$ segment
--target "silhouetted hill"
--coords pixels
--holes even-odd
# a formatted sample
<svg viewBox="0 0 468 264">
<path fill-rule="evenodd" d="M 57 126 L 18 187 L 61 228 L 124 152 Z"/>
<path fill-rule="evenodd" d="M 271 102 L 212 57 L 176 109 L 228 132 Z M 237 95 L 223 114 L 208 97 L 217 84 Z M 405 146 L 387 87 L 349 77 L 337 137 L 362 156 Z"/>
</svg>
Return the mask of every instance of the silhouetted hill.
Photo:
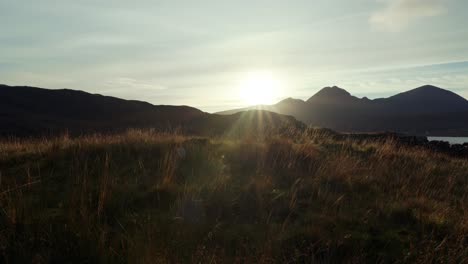
<svg viewBox="0 0 468 264">
<path fill-rule="evenodd" d="M 121 130 L 131 127 L 146 128 L 152 127 L 161 129 L 166 127 L 171 128 L 181 126 L 188 120 L 206 115 L 200 110 L 185 106 L 154 106 L 145 102 L 124 100 L 112 97 L 65 89 L 61 90 L 52 90 L 30 87 L 20 87 L 0 86 L 0 118 L 2 122 L 0 126 L 2 134 L 25 135 L 41 133 L 50 134 L 66 131 L 72 133 L 103 132 Z"/>
<path fill-rule="evenodd" d="M 285 127 L 292 125 L 299 129 L 303 124 L 292 117 L 283 116 L 278 114 L 258 111 L 228 116 L 214 115 L 203 112 L 193 107 L 183 106 L 153 105 L 145 102 L 122 99 L 79 91 L 66 89 L 60 90 L 53 90 L 31 87 L 15 87 L 0 85 L 0 136 L 23 136 L 54 135 L 66 132 L 75 135 L 97 132 L 117 132 L 133 128 L 144 129 L 154 129 L 164 131 L 178 131 L 191 134 L 216 135 L 226 134 L 233 135 L 244 135 L 251 134 L 255 131 L 286 131 Z"/>
<path fill-rule="evenodd" d="M 391 110 L 398 112 L 406 112 L 408 111 L 420 113 L 441 113 L 465 111 L 468 109 L 467 105 L 468 103 L 466 99 L 450 91 L 433 86 L 427 85 L 412 90 L 395 95 L 386 99 L 380 100 L 385 102 L 394 109 Z"/>
<path fill-rule="evenodd" d="M 284 135 L 292 135 L 298 132 L 302 132 L 307 127 L 304 123 L 297 121 L 294 117 L 263 110 L 250 110 L 228 115 L 223 115 L 213 114 L 201 119 L 201 118 L 193 120 L 193 127 L 197 127 L 197 130 L 204 135 L 222 135 L 230 137 L 256 137 Z"/>
<path fill-rule="evenodd" d="M 306 101 L 289 98 L 274 105 L 260 107 L 262 109 L 293 116 L 311 126 L 325 127 L 344 132 L 371 132 L 390 131 L 417 134 L 448 135 L 468 135 L 468 101 L 455 93 L 433 86 L 427 85 L 386 98 L 382 98 L 371 100 L 367 98 L 358 98 L 353 96 L 345 90 L 338 87 L 325 87 Z M 230 114 L 252 108 L 247 108 L 221 112 L 221 114 Z"/>
<path fill-rule="evenodd" d="M 306 101 L 308 102 L 306 103 L 338 103 L 351 102 L 355 101 L 359 99 L 351 95 L 350 93 L 343 89 L 335 86 L 331 87 L 326 87 L 322 89 Z"/>
</svg>

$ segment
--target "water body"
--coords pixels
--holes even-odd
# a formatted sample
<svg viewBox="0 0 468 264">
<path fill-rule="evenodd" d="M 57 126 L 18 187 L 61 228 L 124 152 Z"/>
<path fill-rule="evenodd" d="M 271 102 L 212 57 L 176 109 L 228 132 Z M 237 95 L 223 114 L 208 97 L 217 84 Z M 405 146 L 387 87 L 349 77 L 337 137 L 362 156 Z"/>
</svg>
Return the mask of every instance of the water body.
<svg viewBox="0 0 468 264">
<path fill-rule="evenodd" d="M 468 137 L 428 137 L 428 140 L 431 141 L 445 141 L 450 143 L 451 144 L 459 144 L 468 143 Z"/>
</svg>

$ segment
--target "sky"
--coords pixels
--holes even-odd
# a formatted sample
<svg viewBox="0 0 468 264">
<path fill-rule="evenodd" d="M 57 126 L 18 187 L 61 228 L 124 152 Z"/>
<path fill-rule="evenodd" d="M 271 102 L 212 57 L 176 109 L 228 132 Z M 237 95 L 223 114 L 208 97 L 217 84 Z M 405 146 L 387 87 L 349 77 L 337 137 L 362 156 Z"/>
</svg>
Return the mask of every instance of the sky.
<svg viewBox="0 0 468 264">
<path fill-rule="evenodd" d="M 27 85 L 54 89 L 67 88 L 131 99 L 147 101 L 154 104 L 189 105 L 211 112 L 246 106 L 254 101 L 247 99 L 245 94 L 252 90 L 256 96 L 263 96 L 274 102 L 288 97 L 307 99 L 323 87 L 337 85 L 360 97 L 366 96 L 372 98 L 385 97 L 427 84 L 436 85 L 468 97 L 468 0 L 260 0 L 254 1 L 194 0 L 114 0 L 110 1 L 82 0 L 0 0 L 0 83 L 11 85 Z M 254 84 L 274 86 L 274 92 L 267 89 L 254 91 Z"/>
</svg>

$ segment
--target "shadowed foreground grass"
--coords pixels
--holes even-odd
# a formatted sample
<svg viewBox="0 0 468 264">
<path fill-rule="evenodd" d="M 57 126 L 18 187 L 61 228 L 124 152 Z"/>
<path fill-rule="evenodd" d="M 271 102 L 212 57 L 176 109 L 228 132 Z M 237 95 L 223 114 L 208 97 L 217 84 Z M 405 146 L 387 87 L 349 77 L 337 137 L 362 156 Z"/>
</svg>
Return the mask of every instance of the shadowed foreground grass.
<svg viewBox="0 0 468 264">
<path fill-rule="evenodd" d="M 468 263 L 468 161 L 420 149 L 400 146 L 394 141 L 372 142 L 334 141 L 318 134 L 294 139 L 280 138 L 253 140 L 207 139 L 133 131 L 125 134 L 110 136 L 92 136 L 75 139 L 64 138 L 32 141 L 5 141 L 0 144 L 0 258 L 7 263 L 228 263 L 409 263 Z"/>
</svg>

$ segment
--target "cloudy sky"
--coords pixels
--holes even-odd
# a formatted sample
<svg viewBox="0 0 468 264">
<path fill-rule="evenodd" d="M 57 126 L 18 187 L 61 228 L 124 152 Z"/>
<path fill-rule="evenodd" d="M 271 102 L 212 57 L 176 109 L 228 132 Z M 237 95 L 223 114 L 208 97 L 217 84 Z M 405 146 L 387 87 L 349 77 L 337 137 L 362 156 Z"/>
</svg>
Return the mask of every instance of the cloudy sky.
<svg viewBox="0 0 468 264">
<path fill-rule="evenodd" d="M 290 97 L 306 99 L 324 86 L 337 85 L 358 96 L 384 97 L 425 84 L 432 84 L 454 91 L 468 99 L 468 0 L 280 0 L 235 1 L 213 0 L 150 0 L 130 1 L 118 0 L 106 1 L 84 0 L 0 0 L 0 83 L 12 85 L 26 85 L 53 88 L 68 88 L 132 99 L 144 100 L 156 104 L 191 105 L 209 112 L 244 106 L 249 103 L 240 94 L 247 77 L 259 72 L 268 74 L 279 88 L 274 95 L 274 100 Z"/>
</svg>

